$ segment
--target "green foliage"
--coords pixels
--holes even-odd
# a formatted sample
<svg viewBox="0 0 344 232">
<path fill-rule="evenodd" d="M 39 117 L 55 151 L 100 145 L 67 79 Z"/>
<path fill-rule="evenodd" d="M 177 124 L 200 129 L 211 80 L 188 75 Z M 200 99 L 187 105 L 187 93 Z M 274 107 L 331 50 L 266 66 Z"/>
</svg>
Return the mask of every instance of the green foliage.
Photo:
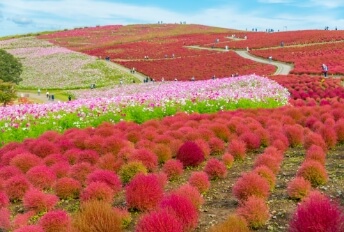
<svg viewBox="0 0 344 232">
<path fill-rule="evenodd" d="M 22 80 L 20 76 L 22 72 L 22 65 L 18 59 L 17 59 L 12 55 L 8 53 L 4 50 L 0 48 L 0 79 L 6 82 L 12 82 L 17 84 Z"/>
<path fill-rule="evenodd" d="M 14 84 L 9 82 L 5 82 L 0 79 L 0 103 L 3 103 L 4 107 L 5 106 L 9 103 L 14 99 L 17 97 L 16 92 L 15 86 Z"/>
</svg>

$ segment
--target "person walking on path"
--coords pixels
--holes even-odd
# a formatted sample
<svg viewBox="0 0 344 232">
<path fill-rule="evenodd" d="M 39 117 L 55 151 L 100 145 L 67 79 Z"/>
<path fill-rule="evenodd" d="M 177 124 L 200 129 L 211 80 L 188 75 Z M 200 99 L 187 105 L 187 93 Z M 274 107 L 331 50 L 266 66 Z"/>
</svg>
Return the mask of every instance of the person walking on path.
<svg viewBox="0 0 344 232">
<path fill-rule="evenodd" d="M 38 94 L 38 96 L 40 96 L 41 90 L 39 88 L 37 92 Z"/>
<path fill-rule="evenodd" d="M 322 70 L 325 78 L 327 78 L 328 68 L 326 64 L 322 64 Z"/>
</svg>

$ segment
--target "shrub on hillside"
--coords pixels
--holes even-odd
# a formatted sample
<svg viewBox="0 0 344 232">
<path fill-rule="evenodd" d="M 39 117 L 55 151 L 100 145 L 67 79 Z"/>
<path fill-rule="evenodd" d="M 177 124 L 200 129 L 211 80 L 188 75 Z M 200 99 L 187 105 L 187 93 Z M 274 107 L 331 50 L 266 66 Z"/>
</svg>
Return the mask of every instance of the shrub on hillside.
<svg viewBox="0 0 344 232">
<path fill-rule="evenodd" d="M 196 139 L 194 142 L 200 147 L 203 152 L 205 159 L 208 159 L 209 157 L 211 152 L 210 145 L 208 142 L 203 139 Z"/>
<path fill-rule="evenodd" d="M 343 143 L 344 141 L 344 119 L 341 119 L 337 121 L 334 127 L 335 131 L 336 131 L 337 137 L 339 143 Z"/>
<path fill-rule="evenodd" d="M 158 163 L 158 159 L 156 155 L 151 151 L 147 149 L 143 148 L 139 149 L 134 151 L 129 157 L 129 161 L 141 161 L 146 167 L 149 171 L 153 171 L 156 170 Z"/>
<path fill-rule="evenodd" d="M 137 174 L 129 183 L 126 188 L 126 200 L 128 207 L 142 211 L 152 210 L 156 208 L 160 202 L 163 196 L 163 189 L 161 185 L 157 176 L 153 174 L 147 174 L 149 175 L 141 174 Z"/>
<path fill-rule="evenodd" d="M 166 172 L 167 177 L 172 180 L 177 178 L 182 175 L 183 171 L 184 171 L 183 167 L 183 163 L 181 161 L 173 159 L 170 159 L 164 164 L 162 169 L 165 174 Z"/>
<path fill-rule="evenodd" d="M 298 147 L 303 145 L 304 136 L 303 131 L 303 127 L 297 124 L 293 125 L 288 125 L 284 126 L 284 132 L 286 135 L 291 146 L 294 147 Z"/>
<path fill-rule="evenodd" d="M 215 136 L 225 142 L 228 142 L 229 136 L 230 138 L 230 133 L 228 128 L 223 124 L 222 124 L 217 123 L 210 126 L 209 129 L 214 132 Z"/>
<path fill-rule="evenodd" d="M 239 136 L 239 139 L 245 142 L 247 149 L 252 150 L 252 149 L 256 149 L 260 147 L 261 143 L 260 137 L 254 133 L 249 131 L 245 132 Z"/>
<path fill-rule="evenodd" d="M 93 182 L 102 182 L 106 184 L 113 190 L 114 194 L 117 194 L 122 188 L 122 184 L 120 179 L 119 176 L 112 172 L 107 170 L 100 170 L 98 169 L 89 174 L 86 179 L 86 184 L 88 185 Z"/>
<path fill-rule="evenodd" d="M 274 174 L 277 174 L 279 172 L 280 168 L 280 161 L 273 156 L 268 154 L 262 153 L 264 154 L 259 155 L 256 159 L 254 163 L 254 167 L 256 167 L 264 165 L 270 169 Z"/>
<path fill-rule="evenodd" d="M 233 155 L 233 157 L 237 160 L 243 160 L 246 156 L 246 143 L 241 140 L 237 139 L 233 139 L 230 143 L 228 147 L 228 152 Z"/>
<path fill-rule="evenodd" d="M 42 212 L 52 210 L 50 209 L 54 208 L 58 201 L 58 197 L 52 194 L 47 194 L 37 189 L 29 189 L 25 194 L 23 198 L 23 204 L 25 209 L 29 211 L 30 210 L 32 210 L 38 213 L 38 212 Z"/>
<path fill-rule="evenodd" d="M 113 208 L 114 212 L 118 215 L 121 220 L 122 224 L 122 228 L 127 228 L 131 222 L 132 220 L 132 218 L 130 212 L 129 213 L 128 209 L 124 208 L 115 208 L 117 207 Z"/>
<path fill-rule="evenodd" d="M 326 126 L 322 126 L 319 131 L 319 132 L 326 144 L 328 149 L 332 149 L 336 146 L 337 142 L 337 135 L 335 129 L 332 127 Z"/>
<path fill-rule="evenodd" d="M 176 158 L 182 162 L 185 167 L 192 166 L 196 166 L 203 162 L 204 160 L 204 155 L 202 151 L 199 146 L 195 143 L 190 141 L 186 141 L 179 149 Z"/>
<path fill-rule="evenodd" d="M 183 229 L 181 224 L 176 216 L 170 213 L 166 210 L 161 210 L 157 211 L 154 211 L 146 214 L 141 217 L 138 222 L 135 229 L 136 232 L 160 232 L 162 231 L 167 232 L 183 232 Z"/>
<path fill-rule="evenodd" d="M 21 227 L 13 231 L 16 232 L 45 232 L 44 230 L 41 226 L 37 225 L 28 225 Z"/>
<path fill-rule="evenodd" d="M 30 169 L 26 174 L 26 175 L 28 179 L 34 187 L 42 189 L 46 189 L 51 188 L 54 183 L 56 179 L 56 174 L 48 167 L 44 165 L 39 165 L 41 166 L 36 166 Z"/>
<path fill-rule="evenodd" d="M 18 168 L 19 169 L 24 173 L 25 173 L 31 168 L 41 163 L 41 158 L 33 154 L 29 153 L 21 153 L 14 157 L 10 162 L 11 165 Z"/>
<path fill-rule="evenodd" d="M 251 228 L 256 229 L 263 227 L 269 219 L 270 217 L 269 210 L 268 206 L 264 200 L 258 197 L 254 196 L 250 196 L 245 202 L 242 203 L 244 204 L 237 209 L 237 213 L 245 218 Z"/>
<path fill-rule="evenodd" d="M 134 161 L 130 162 L 126 163 L 128 164 L 124 164 L 121 168 L 119 172 L 119 175 L 121 179 L 124 184 L 128 183 L 136 174 L 143 173 L 147 173 L 147 170 L 145 166 L 139 161 Z"/>
<path fill-rule="evenodd" d="M 17 175 L 21 175 L 22 173 L 17 167 L 11 166 L 3 166 L 5 167 L 0 167 L 0 179 L 5 180 L 6 180 Z"/>
<path fill-rule="evenodd" d="M 31 150 L 31 152 L 39 157 L 43 158 L 50 154 L 59 153 L 59 149 L 54 143 L 49 141 L 45 139 L 40 138 L 38 139 L 37 139 L 29 149 Z"/>
<path fill-rule="evenodd" d="M 2 208 L 0 208 L 0 231 L 7 231 L 9 230 L 11 226 L 10 217 L 11 217 L 11 213 L 9 209 L 4 207 Z"/>
<path fill-rule="evenodd" d="M 212 158 L 208 160 L 204 168 L 204 170 L 208 175 L 211 179 L 215 179 L 220 178 L 222 179 L 226 177 L 227 175 L 227 169 L 223 162 L 222 162 L 215 158 Z"/>
<path fill-rule="evenodd" d="M 311 232 L 334 231 L 339 232 L 344 231 L 344 216 L 343 212 L 338 204 L 332 202 L 326 197 L 319 192 L 312 192 L 304 201 L 299 204 L 290 222 L 289 227 L 289 232 Z"/>
<path fill-rule="evenodd" d="M 321 135 L 313 132 L 311 132 L 305 136 L 304 143 L 304 147 L 307 151 L 312 145 L 317 145 L 321 147 L 326 153 L 327 149 L 327 146 L 324 140 Z"/>
<path fill-rule="evenodd" d="M 120 217 L 113 209 L 110 204 L 102 201 L 89 201 L 81 204 L 80 211 L 75 214 L 72 221 L 73 229 L 79 232 L 89 232 L 91 228 L 95 228 L 95 231 L 109 232 L 118 231 L 118 232 L 122 231 L 122 223 Z"/>
<path fill-rule="evenodd" d="M 276 181 L 276 177 L 274 173 L 271 170 L 271 169 L 264 165 L 263 165 L 256 167 L 254 170 L 254 172 L 258 173 L 259 175 L 265 179 L 266 179 L 269 184 L 270 188 L 270 190 L 273 190 L 275 186 Z"/>
<path fill-rule="evenodd" d="M 300 176 L 304 178 L 309 181 L 313 187 L 318 187 L 316 186 L 322 185 L 326 183 L 328 179 L 328 176 L 325 168 L 322 164 L 317 161 L 311 160 L 306 160 L 301 166 L 297 172 L 297 176 Z"/>
<path fill-rule="evenodd" d="M 209 178 L 206 172 L 200 171 L 194 171 L 196 172 L 192 172 L 188 181 L 190 185 L 191 185 L 197 188 L 200 193 L 206 193 L 209 189 L 211 184 L 210 183 Z"/>
<path fill-rule="evenodd" d="M 54 153 L 56 154 L 51 154 L 47 156 L 43 159 L 44 164 L 49 167 L 50 167 L 54 164 L 59 162 L 63 162 L 68 160 L 60 153 Z"/>
<path fill-rule="evenodd" d="M 86 162 L 92 164 L 90 165 L 94 165 L 97 161 L 99 159 L 99 155 L 96 151 L 88 149 L 86 150 L 81 150 L 77 156 L 77 161 L 75 162 L 79 163 Z"/>
<path fill-rule="evenodd" d="M 108 170 L 117 173 L 120 169 L 123 164 L 124 164 L 124 160 L 122 158 L 118 158 L 113 155 L 114 154 L 108 153 L 99 158 L 97 163 L 96 164 L 97 167 L 104 170 Z"/>
<path fill-rule="evenodd" d="M 222 140 L 216 137 L 214 137 L 210 139 L 208 143 L 209 143 L 210 150 L 210 154 L 213 155 L 220 155 L 224 153 L 225 149 L 225 142 Z"/>
<path fill-rule="evenodd" d="M 69 173 L 71 167 L 69 163 L 66 161 L 61 161 L 52 165 L 50 168 L 53 171 L 57 177 L 58 178 L 66 177 Z"/>
<path fill-rule="evenodd" d="M 25 176 L 19 175 L 20 176 L 16 176 L 12 177 L 6 181 L 5 181 L 4 185 L 4 189 L 6 193 L 10 200 L 19 200 L 23 197 L 26 192 L 31 186 L 31 185 Z"/>
<path fill-rule="evenodd" d="M 113 202 L 114 194 L 115 196 L 113 189 L 105 183 L 103 182 L 90 182 L 92 183 L 88 184 L 86 188 L 81 192 L 80 196 L 80 200 L 84 202 L 85 201 L 94 201 L 92 200 L 104 201 L 111 204 Z"/>
<path fill-rule="evenodd" d="M 70 217 L 65 211 L 61 210 L 54 210 L 56 211 L 51 211 L 47 213 L 40 219 L 38 224 L 43 228 L 45 232 L 70 232 L 71 230 L 71 219 Z"/>
<path fill-rule="evenodd" d="M 189 184 L 184 184 L 177 189 L 173 191 L 173 193 L 186 198 L 196 207 L 194 208 L 200 208 L 200 207 L 204 202 L 204 200 L 197 188 Z"/>
<path fill-rule="evenodd" d="M 319 162 L 323 165 L 325 165 L 326 154 L 320 146 L 315 145 L 311 145 L 311 146 L 306 152 L 306 160 L 314 160 Z"/>
<path fill-rule="evenodd" d="M 218 224 L 210 228 L 209 232 L 248 232 L 250 231 L 248 225 L 248 224 L 245 218 L 236 214 L 230 214 L 228 218 L 225 221 Z"/>
<path fill-rule="evenodd" d="M 171 215 L 175 215 L 178 219 L 182 226 L 184 232 L 185 231 L 192 231 L 196 228 L 198 221 L 198 214 L 197 210 L 190 201 L 186 198 L 182 196 L 175 194 L 170 194 L 172 195 L 165 196 L 162 201 L 160 205 L 161 209 L 166 209 Z"/>
<path fill-rule="evenodd" d="M 307 180 L 306 180 L 302 177 L 295 177 L 295 178 L 291 180 L 288 184 L 287 189 L 287 193 L 290 198 L 298 200 L 302 199 L 305 197 L 307 197 L 311 190 L 311 183 Z"/>
<path fill-rule="evenodd" d="M 154 153 L 156 154 L 159 163 L 164 163 L 172 158 L 172 153 L 171 149 L 168 145 L 164 144 L 157 144 L 154 148 Z"/>
<path fill-rule="evenodd" d="M 230 169 L 232 166 L 234 162 L 234 157 L 229 153 L 225 153 L 222 157 L 222 162 L 226 165 L 227 169 Z"/>
<path fill-rule="evenodd" d="M 73 198 L 78 198 L 82 187 L 79 181 L 76 180 L 72 178 L 64 177 L 65 178 L 58 179 L 55 184 L 54 187 L 55 192 L 58 197 L 62 199 L 66 199 L 70 198 L 75 199 Z"/>
<path fill-rule="evenodd" d="M 0 208 L 5 207 L 7 207 L 9 204 L 9 199 L 5 193 L 5 192 L 0 191 Z"/>
<path fill-rule="evenodd" d="M 238 200 L 242 202 L 247 200 L 249 196 L 256 196 L 265 199 L 268 197 L 270 187 L 268 181 L 255 172 L 250 172 L 244 174 L 237 180 L 232 189 L 233 193 L 233 194 Z"/>
<path fill-rule="evenodd" d="M 83 163 L 78 163 L 72 166 L 69 171 L 68 176 L 77 180 L 83 185 L 86 180 L 87 176 L 95 169 L 90 163 L 86 162 L 81 162 Z"/>
</svg>

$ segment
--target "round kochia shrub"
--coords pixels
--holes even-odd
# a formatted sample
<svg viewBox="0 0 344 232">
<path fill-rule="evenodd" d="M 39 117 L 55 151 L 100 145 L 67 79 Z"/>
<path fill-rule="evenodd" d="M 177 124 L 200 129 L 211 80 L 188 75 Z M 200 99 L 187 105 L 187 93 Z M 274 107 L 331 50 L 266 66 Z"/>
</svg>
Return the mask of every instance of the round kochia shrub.
<svg viewBox="0 0 344 232">
<path fill-rule="evenodd" d="M 166 210 L 158 210 L 160 211 L 151 212 L 141 217 L 138 222 L 135 229 L 135 232 L 162 232 L 160 231 L 169 232 L 183 232 L 183 229 L 181 224 L 178 219 L 175 215 L 171 214 Z"/>
<path fill-rule="evenodd" d="M 29 189 L 25 194 L 23 198 L 23 204 L 25 209 L 28 210 L 32 210 L 36 212 L 41 212 L 50 210 L 56 205 L 58 201 L 58 197 L 52 194 L 47 194 L 39 190 L 35 189 Z"/>
<path fill-rule="evenodd" d="M 36 166 L 30 169 L 26 174 L 26 175 L 28 179 L 36 188 L 45 189 L 51 188 L 54 183 L 56 179 L 56 174 L 48 167 L 44 165 L 39 165 L 41 166 Z"/>
<path fill-rule="evenodd" d="M 64 177 L 65 178 L 58 179 L 54 186 L 55 192 L 58 197 L 62 199 L 73 198 L 78 198 L 82 187 L 79 181 L 76 180 L 72 178 Z"/>
<path fill-rule="evenodd" d="M 322 164 L 317 161 L 310 160 L 306 160 L 301 166 L 297 172 L 297 176 L 300 176 L 304 178 L 309 181 L 312 185 L 314 187 L 325 184 L 328 180 L 328 176 L 325 168 Z"/>
<path fill-rule="evenodd" d="M 307 196 L 310 193 L 311 189 L 311 183 L 307 180 L 306 180 L 302 177 L 296 177 L 290 181 L 287 187 L 287 192 L 289 197 L 293 199 L 298 199 L 296 200 L 302 199 Z"/>
<path fill-rule="evenodd" d="M 208 160 L 204 169 L 204 171 L 208 174 L 211 179 L 215 179 L 220 178 L 222 179 L 226 177 L 227 175 L 227 169 L 223 162 L 222 162 L 215 158 L 213 158 Z"/>
<path fill-rule="evenodd" d="M 122 188 L 122 184 L 120 179 L 118 175 L 117 175 L 111 171 L 105 170 L 95 170 L 87 176 L 86 183 L 89 184 L 93 182 L 102 182 L 108 185 L 114 192 L 114 194 L 117 194 Z"/>
<path fill-rule="evenodd" d="M 183 164 L 185 167 L 190 166 L 196 166 L 203 162 L 204 160 L 204 155 L 201 149 L 196 143 L 190 141 L 186 141 L 179 149 L 176 158 L 180 160 Z"/>
<path fill-rule="evenodd" d="M 114 195 L 114 193 L 113 189 L 103 182 L 91 182 L 82 192 L 80 197 L 82 201 L 90 201 L 95 200 L 104 201 L 110 203 L 112 203 Z"/>
<path fill-rule="evenodd" d="M 208 191 L 210 187 L 211 184 L 210 183 L 209 178 L 206 172 L 200 171 L 195 171 L 197 172 L 192 172 L 190 177 L 188 181 L 190 185 L 191 185 L 197 188 L 200 193 L 204 193 Z"/>
<path fill-rule="evenodd" d="M 210 228 L 209 232 L 248 232 L 250 231 L 248 225 L 248 224 L 244 217 L 240 216 L 236 214 L 231 214 L 225 221 L 211 228 Z"/>
<path fill-rule="evenodd" d="M 163 189 L 158 179 L 157 175 L 151 174 L 146 175 L 144 174 L 137 174 L 131 181 L 126 188 L 126 201 L 129 208 L 133 208 L 142 211 L 152 210 L 156 208 L 160 202 L 163 196 Z"/>
<path fill-rule="evenodd" d="M 182 175 L 183 171 L 184 171 L 183 167 L 183 163 L 181 161 L 173 159 L 167 161 L 166 162 L 163 166 L 163 172 L 166 173 L 167 177 L 170 179 L 174 179 Z"/>
<path fill-rule="evenodd" d="M 45 232 L 55 232 L 59 231 L 60 232 L 70 232 L 71 230 L 71 219 L 69 215 L 66 212 L 62 210 L 57 210 L 55 211 L 51 211 L 47 213 L 40 219 L 39 224 L 40 225 L 41 225 Z"/>
<path fill-rule="evenodd" d="M 170 194 L 172 195 L 165 196 L 160 205 L 162 209 L 166 209 L 170 214 L 174 215 L 178 218 L 180 223 L 182 224 L 183 230 L 184 231 L 192 231 L 196 228 L 198 221 L 198 214 L 197 210 L 190 201 L 186 198 L 182 196 L 175 194 Z"/>
<path fill-rule="evenodd" d="M 115 231 L 122 232 L 122 224 L 120 216 L 111 206 L 111 204 L 101 201 L 90 201 L 88 202 L 82 203 L 81 207 L 79 212 L 78 212 L 73 216 L 73 220 L 72 224 L 75 231 L 82 232 L 89 232 L 91 228 L 97 228 L 93 231 L 111 232 Z"/>
<path fill-rule="evenodd" d="M 237 139 L 233 139 L 230 143 L 228 147 L 228 152 L 233 155 L 234 158 L 238 160 L 243 160 L 246 156 L 246 143 L 241 140 Z"/>
<path fill-rule="evenodd" d="M 265 224 L 268 220 L 270 216 L 268 207 L 264 200 L 255 196 L 250 196 L 243 204 L 242 206 L 237 209 L 238 214 L 242 216 L 246 219 L 249 224 L 249 226 L 253 228 L 253 229 L 257 229 L 265 225 Z"/>
<path fill-rule="evenodd" d="M 173 191 L 173 193 L 186 198 L 197 208 L 199 208 L 204 202 L 203 196 L 200 193 L 197 188 L 189 184 L 184 184 L 177 189 Z"/>
<path fill-rule="evenodd" d="M 232 166 L 234 162 L 234 158 L 230 153 L 226 153 L 222 156 L 222 160 L 225 165 L 226 165 L 227 169 L 230 169 Z"/>
<path fill-rule="evenodd" d="M 16 167 L 25 173 L 31 168 L 35 166 L 40 164 L 42 161 L 42 159 L 35 155 L 30 153 L 21 153 L 14 157 L 10 162 L 11 165 Z"/>
<path fill-rule="evenodd" d="M 289 227 L 289 232 L 302 232 L 327 231 L 340 232 L 344 231 L 344 216 L 343 212 L 340 208 L 340 206 L 332 202 L 326 197 L 319 192 L 315 191 L 315 192 L 310 193 L 309 197 L 304 200 L 298 207 L 295 212 L 291 220 Z"/>
<path fill-rule="evenodd" d="M 141 161 L 132 161 L 125 164 L 120 168 L 119 174 L 123 183 L 125 184 L 129 182 L 133 177 L 139 173 L 147 173 L 147 168 L 143 165 Z"/>
<path fill-rule="evenodd" d="M 141 161 L 146 167 L 149 171 L 153 171 L 157 168 L 158 162 L 158 158 L 154 153 L 149 150 L 144 148 L 141 148 L 137 150 L 134 150 L 133 154 L 130 155 L 129 160 L 132 161 Z"/>
<path fill-rule="evenodd" d="M 4 185 L 4 189 L 6 193 L 10 200 L 19 200 L 23 197 L 26 192 L 31 186 L 31 185 L 25 176 L 18 175 L 20 176 L 16 176 L 12 177 L 6 181 Z"/>
<path fill-rule="evenodd" d="M 256 196 L 265 199 L 268 197 L 270 188 L 268 181 L 255 172 L 251 172 L 243 174 L 239 179 L 238 179 L 234 185 L 232 190 L 234 195 L 238 200 L 242 202 L 248 199 L 248 197 L 252 196 Z"/>
</svg>

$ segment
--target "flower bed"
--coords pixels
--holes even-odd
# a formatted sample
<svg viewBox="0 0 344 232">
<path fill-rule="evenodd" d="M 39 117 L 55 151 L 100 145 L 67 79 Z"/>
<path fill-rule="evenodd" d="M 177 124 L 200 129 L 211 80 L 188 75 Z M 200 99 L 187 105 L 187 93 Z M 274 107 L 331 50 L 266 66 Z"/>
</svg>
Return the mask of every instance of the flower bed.
<svg viewBox="0 0 344 232">
<path fill-rule="evenodd" d="M 49 104 L 16 105 L 0 108 L 0 118 L 1 141 L 8 141 L 29 136 L 37 136 L 45 130 L 53 130 L 62 131 L 71 127 L 78 127 L 95 126 L 106 120 L 111 121 L 127 120 L 141 122 L 154 118 L 161 118 L 168 115 L 172 115 L 180 111 L 189 113 L 194 112 L 205 113 L 228 109 L 267 107 L 275 107 L 287 104 L 289 95 L 288 91 L 273 81 L 256 75 L 192 82 L 169 82 L 119 86 L 110 90 L 78 91 L 74 93 L 79 99 L 75 101 L 63 103 Z"/>
</svg>

